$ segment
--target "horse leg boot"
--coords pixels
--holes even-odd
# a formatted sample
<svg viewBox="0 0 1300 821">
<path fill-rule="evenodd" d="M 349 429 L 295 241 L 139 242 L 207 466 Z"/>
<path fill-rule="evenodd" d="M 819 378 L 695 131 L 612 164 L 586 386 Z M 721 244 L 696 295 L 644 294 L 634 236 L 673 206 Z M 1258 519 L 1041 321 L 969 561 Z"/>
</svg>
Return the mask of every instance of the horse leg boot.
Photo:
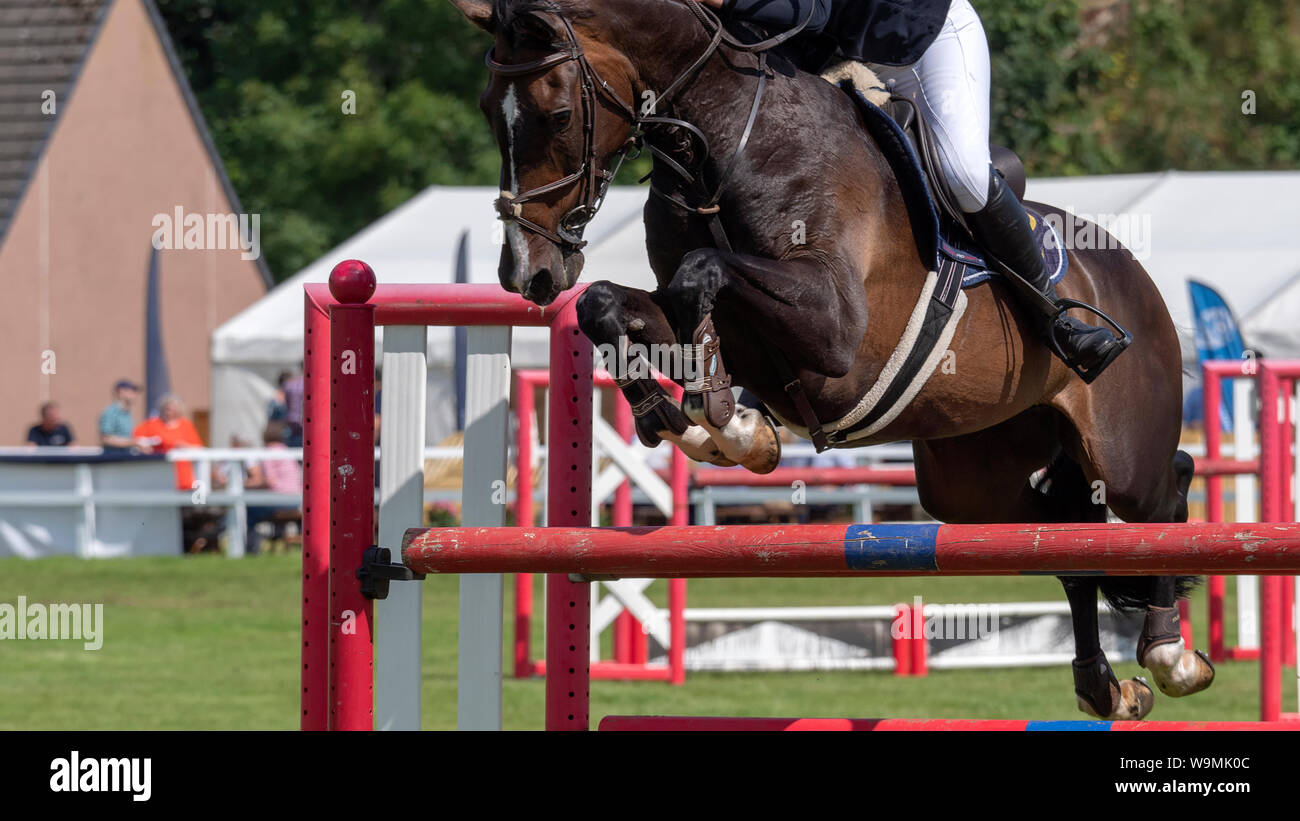
<svg viewBox="0 0 1300 821">
<path fill-rule="evenodd" d="M 867 388 L 846 377 L 854 367 L 867 330 L 867 303 L 859 272 L 845 257 L 833 254 L 798 254 L 777 259 L 710 249 L 697 249 L 684 256 L 666 290 L 677 320 L 679 340 L 699 354 L 702 381 L 690 386 L 682 409 L 703 427 L 719 429 L 719 435 L 734 444 L 724 445 L 724 451 L 752 471 L 764 474 L 774 467 L 779 456 L 779 438 L 760 412 L 741 409 L 734 414 L 745 424 L 733 432 L 734 420 L 719 428 L 709 413 L 728 400 L 717 391 L 719 373 L 728 380 L 721 349 L 727 346 L 742 383 L 772 408 L 794 403 L 791 385 L 784 382 L 773 360 L 774 350 L 784 356 L 794 373 L 811 381 L 795 382 L 809 416 L 824 414 L 821 418 L 839 418 L 857 402 Z M 715 316 L 728 333 L 744 333 L 743 340 L 720 339 L 713 322 Z M 814 384 L 816 393 L 801 393 Z M 713 396 L 721 401 L 710 406 Z"/>
<path fill-rule="evenodd" d="M 1041 294 L 1043 298 L 1033 298 L 1022 285 L 1012 288 L 1024 306 L 1037 317 L 1040 334 L 1055 340 L 1065 361 L 1078 369 L 1087 381 L 1091 382 L 1126 349 L 1127 343 L 1119 339 L 1107 328 L 1093 326 L 1058 311 L 1060 300 L 1033 235 L 1028 214 L 1019 200 L 997 171 L 990 168 L 989 192 L 984 208 L 978 212 L 966 214 L 966 221 L 982 245 L 1008 272 Z"/>
<path fill-rule="evenodd" d="M 725 456 L 754 473 L 770 473 L 779 463 L 781 449 L 779 435 L 767 417 L 759 410 L 738 405 L 732 393 L 732 383 L 721 353 L 721 340 L 713 322 L 712 309 L 726 275 L 711 251 L 694 251 L 684 258 L 667 290 L 667 296 L 675 311 L 685 377 L 682 410 L 692 421 L 708 431 Z"/>
<path fill-rule="evenodd" d="M 725 457 L 706 429 L 690 422 L 676 401 L 660 383 L 650 375 L 650 365 L 636 348 L 647 350 L 654 344 L 670 351 L 674 343 L 673 329 L 661 307 L 651 293 L 602 281 L 591 284 L 579 299 L 577 310 L 580 328 L 603 354 L 606 368 L 631 406 L 638 438 L 646 447 L 654 447 L 664 440 L 670 441 L 692 460 L 722 466 L 737 464 Z"/>
<path fill-rule="evenodd" d="M 1151 579 L 1154 587 L 1151 605 L 1147 607 L 1146 619 L 1137 646 L 1137 658 L 1140 665 L 1150 671 L 1161 692 L 1172 697 L 1186 696 L 1206 689 L 1214 680 L 1215 668 L 1204 651 L 1188 651 L 1181 634 L 1178 611 L 1176 605 L 1176 577 L 1164 576 Z"/>
<path fill-rule="evenodd" d="M 1154 698 L 1151 688 L 1140 678 L 1118 681 L 1100 646 L 1097 613 L 1097 581 L 1089 577 L 1060 577 L 1070 605 L 1074 633 L 1076 657 L 1072 663 L 1077 705 L 1081 711 L 1098 718 L 1109 720 L 1142 720 L 1153 708 Z"/>
</svg>

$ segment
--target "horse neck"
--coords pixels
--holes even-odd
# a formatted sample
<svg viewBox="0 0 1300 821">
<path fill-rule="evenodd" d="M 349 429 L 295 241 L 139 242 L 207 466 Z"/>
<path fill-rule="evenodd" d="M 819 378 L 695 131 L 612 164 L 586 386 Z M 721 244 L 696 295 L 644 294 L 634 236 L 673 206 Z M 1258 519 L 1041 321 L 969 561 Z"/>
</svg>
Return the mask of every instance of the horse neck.
<svg viewBox="0 0 1300 821">
<path fill-rule="evenodd" d="M 654 20 L 651 24 L 641 23 L 613 33 L 618 46 L 636 74 L 633 84 L 638 95 L 648 91 L 658 96 L 672 86 L 709 47 L 711 36 L 685 4 L 698 0 L 685 0 L 680 4 L 631 2 L 638 9 L 618 12 L 621 19 Z M 734 149 L 747 107 L 745 103 L 753 99 L 757 78 L 755 57 L 735 52 L 724 46 L 714 52 L 700 68 L 687 77 L 663 107 L 655 112 L 684 120 L 699 128 L 709 141 L 711 161 L 718 162 L 721 151 Z M 639 95 L 633 104 L 639 110 L 646 100 Z M 735 121 L 739 110 L 742 121 Z"/>
</svg>

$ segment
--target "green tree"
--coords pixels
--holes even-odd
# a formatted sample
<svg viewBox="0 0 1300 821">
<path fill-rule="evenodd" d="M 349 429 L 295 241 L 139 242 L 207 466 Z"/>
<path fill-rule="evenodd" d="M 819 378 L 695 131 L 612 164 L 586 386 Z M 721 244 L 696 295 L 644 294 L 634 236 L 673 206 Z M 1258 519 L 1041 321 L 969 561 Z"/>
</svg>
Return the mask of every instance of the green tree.
<svg viewBox="0 0 1300 821">
<path fill-rule="evenodd" d="M 288 276 L 430 184 L 483 184 L 497 177 L 498 153 L 476 107 L 487 37 L 472 30 L 447 0 L 302 0 L 269 4 L 257 0 L 159 0 L 159 5 L 244 208 L 262 214 L 263 247 L 277 277 Z M 344 113 L 348 99 L 355 101 L 355 113 Z"/>
</svg>

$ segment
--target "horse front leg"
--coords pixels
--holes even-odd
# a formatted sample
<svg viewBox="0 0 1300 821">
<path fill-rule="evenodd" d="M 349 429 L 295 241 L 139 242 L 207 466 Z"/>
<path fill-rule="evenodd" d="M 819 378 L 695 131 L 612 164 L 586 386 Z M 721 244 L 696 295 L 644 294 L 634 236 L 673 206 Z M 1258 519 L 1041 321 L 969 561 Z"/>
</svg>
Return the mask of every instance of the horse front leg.
<svg viewBox="0 0 1300 821">
<path fill-rule="evenodd" d="M 820 260 L 809 257 L 775 260 L 703 248 L 685 255 L 666 291 L 676 322 L 677 336 L 689 365 L 682 409 L 692 421 L 709 431 L 726 454 L 755 473 L 765 473 L 775 468 L 780 458 L 779 436 L 760 411 L 736 406 L 731 390 L 732 382 L 722 350 L 724 342 L 714 322 L 715 309 L 731 329 L 746 328 L 746 338 L 727 343 L 733 356 L 758 337 L 784 353 L 793 369 L 826 377 L 843 377 L 852 366 L 866 330 L 865 292 L 847 270 L 835 271 Z M 769 374 L 776 369 L 764 348 L 744 351 L 752 372 L 762 370 L 770 397 L 772 384 L 781 385 Z M 757 392 L 758 385 L 746 385 Z"/>
<path fill-rule="evenodd" d="M 650 373 L 649 363 L 630 352 L 631 346 L 639 345 L 648 350 L 657 345 L 669 351 L 675 347 L 675 331 L 660 302 L 664 296 L 599 280 L 590 285 L 579 299 L 577 309 L 580 328 L 595 345 L 606 352 L 605 365 L 632 408 L 638 439 L 649 448 L 665 440 L 670 441 L 691 459 L 721 466 L 737 464 L 725 456 L 706 430 L 690 422 L 675 399 Z"/>
</svg>

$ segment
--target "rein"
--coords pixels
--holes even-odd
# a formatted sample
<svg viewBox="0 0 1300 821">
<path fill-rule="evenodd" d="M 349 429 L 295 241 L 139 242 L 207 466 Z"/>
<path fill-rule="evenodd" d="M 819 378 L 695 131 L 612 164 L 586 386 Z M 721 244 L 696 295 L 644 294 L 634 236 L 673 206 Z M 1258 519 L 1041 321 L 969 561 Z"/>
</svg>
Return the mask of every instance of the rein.
<svg viewBox="0 0 1300 821">
<path fill-rule="evenodd" d="M 701 142 L 706 159 L 709 154 L 707 138 L 690 122 L 666 116 L 638 115 L 633 106 L 623 100 L 592 66 L 570 22 L 558 8 L 551 10 L 563 22 L 566 40 L 561 50 L 530 62 L 515 64 L 498 63 L 491 48 L 484 59 L 487 67 L 492 73 L 509 78 L 542 73 L 572 61 L 578 63 L 583 115 L 583 160 L 579 169 L 559 179 L 520 194 L 502 190 L 494 205 L 502 220 L 511 220 L 570 251 L 579 251 L 588 243 L 582 238 L 584 230 L 602 206 L 609 186 L 630 153 L 646 144 L 654 157 L 688 183 L 700 187 L 704 204 L 696 207 L 651 185 L 651 193 L 678 208 L 711 218 L 708 226 L 720 248 L 732 249 L 718 218 L 722 193 L 750 138 L 770 72 L 766 60 L 767 52 L 799 34 L 809 23 L 816 6 L 810 4 L 807 14 L 794 28 L 751 45 L 738 40 L 726 30 L 719 18 L 694 0 L 684 0 L 704 28 L 713 30 L 706 50 L 653 101 L 654 110 L 671 99 L 724 44 L 737 51 L 758 54 L 759 83 L 740 139 L 710 195 L 701 176 L 692 175 L 685 167 L 645 138 L 643 125 L 664 125 L 682 128 Z M 615 153 L 612 168 L 600 169 L 595 146 L 595 119 L 598 94 L 613 103 L 621 116 L 629 122 L 629 134 L 624 146 Z M 522 216 L 522 205 L 576 184 L 583 185 L 582 202 L 561 216 L 554 231 Z"/>
</svg>

